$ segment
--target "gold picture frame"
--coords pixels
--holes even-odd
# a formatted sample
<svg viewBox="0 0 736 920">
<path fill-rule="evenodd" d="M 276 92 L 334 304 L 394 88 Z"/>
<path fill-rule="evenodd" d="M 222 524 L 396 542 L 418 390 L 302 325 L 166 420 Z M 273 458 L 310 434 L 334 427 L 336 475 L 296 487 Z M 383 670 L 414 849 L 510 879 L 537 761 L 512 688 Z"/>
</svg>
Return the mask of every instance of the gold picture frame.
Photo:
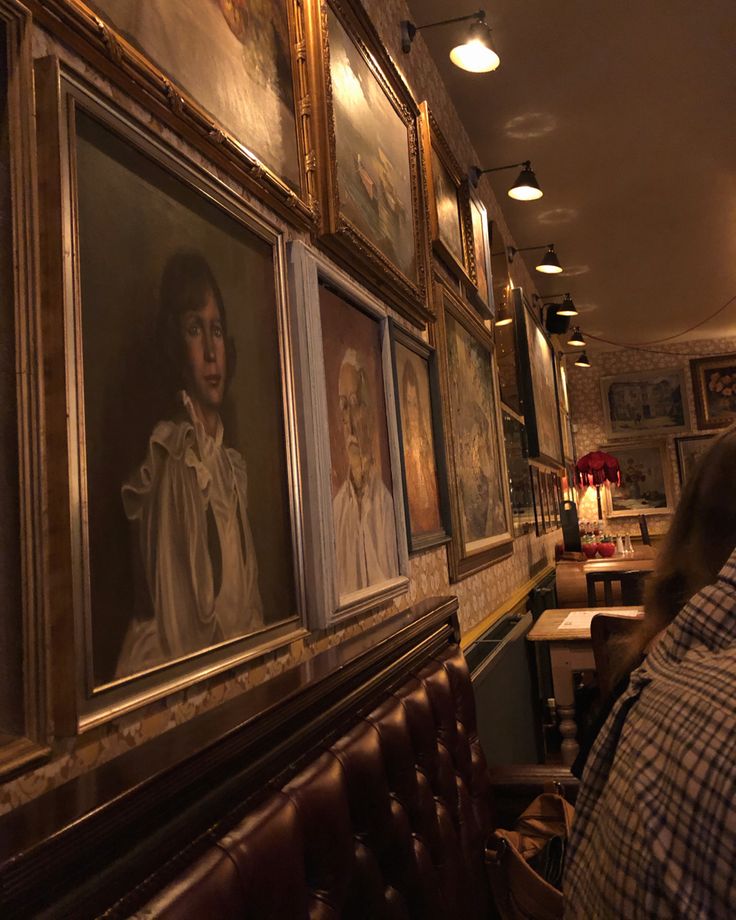
<svg viewBox="0 0 736 920">
<path fill-rule="evenodd" d="M 308 0 L 307 6 L 308 58 L 311 70 L 311 95 L 314 118 L 320 216 L 318 234 L 321 244 L 380 296 L 386 296 L 414 325 L 421 326 L 433 316 L 430 308 L 425 193 L 419 150 L 419 109 L 359 0 Z"/>
<path fill-rule="evenodd" d="M 288 181 L 265 162 L 253 148 L 255 137 L 239 137 L 236 130 L 210 113 L 200 100 L 195 78 L 188 90 L 182 87 L 182 74 L 172 74 L 159 67 L 143 47 L 147 45 L 147 36 L 124 36 L 110 20 L 110 15 L 94 9 L 94 0 L 27 0 L 36 21 L 70 47 L 91 65 L 212 161 L 231 174 L 256 196 L 261 197 L 283 217 L 300 227 L 313 228 L 317 215 L 316 172 L 306 59 L 303 52 L 305 40 L 304 5 L 298 0 L 282 0 L 288 23 L 288 58 L 292 73 L 293 112 L 298 163 L 296 183 Z M 210 51 L 210 70 L 214 73 L 218 65 L 217 49 Z M 165 36 L 170 32 L 160 24 L 151 30 L 153 36 Z M 141 10 L 147 14 L 155 4 L 142 0 Z M 229 21 L 227 36 L 237 31 L 237 22 Z M 198 35 L 203 27 L 200 20 L 198 29 L 186 30 L 187 35 Z M 182 3 L 175 10 L 187 11 L 190 5 Z"/>
<path fill-rule="evenodd" d="M 695 401 L 697 428 L 703 430 L 724 428 L 736 422 L 736 354 L 711 355 L 689 360 Z"/>
</svg>

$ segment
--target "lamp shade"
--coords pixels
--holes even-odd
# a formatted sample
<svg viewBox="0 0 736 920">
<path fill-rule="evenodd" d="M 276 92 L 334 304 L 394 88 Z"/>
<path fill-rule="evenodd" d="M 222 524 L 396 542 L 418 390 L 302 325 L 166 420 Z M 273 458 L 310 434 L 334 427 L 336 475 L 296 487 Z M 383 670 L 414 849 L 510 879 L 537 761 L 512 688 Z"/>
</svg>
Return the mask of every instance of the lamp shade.
<svg viewBox="0 0 736 920">
<path fill-rule="evenodd" d="M 602 451 L 595 451 L 585 455 L 577 461 L 575 477 L 577 485 L 582 488 L 590 486 L 599 486 L 607 482 L 617 485 L 621 485 L 621 472 L 618 459 L 612 455 Z"/>
<path fill-rule="evenodd" d="M 568 341 L 568 345 L 580 347 L 585 347 L 586 343 L 583 337 L 579 326 L 576 326 L 573 331 L 573 333 Z"/>
<path fill-rule="evenodd" d="M 575 366 L 586 368 L 591 367 L 591 363 L 585 351 L 583 351 L 579 356 L 575 362 L 574 361 Z"/>
<path fill-rule="evenodd" d="M 507 193 L 513 199 L 525 201 L 536 200 L 542 197 L 543 193 L 530 163 L 526 162 L 517 179 Z"/>
<path fill-rule="evenodd" d="M 553 245 L 550 245 L 539 263 L 535 267 L 537 271 L 548 274 L 557 274 L 563 271 L 562 267 L 560 264 Z"/>
<path fill-rule="evenodd" d="M 559 316 L 564 316 L 571 317 L 579 314 L 569 293 L 565 295 L 565 296 L 562 302 L 558 307 L 557 312 Z"/>
<path fill-rule="evenodd" d="M 490 37 L 490 30 L 485 22 L 481 21 L 472 24 L 465 42 L 454 47 L 450 52 L 450 59 L 459 68 L 469 72 L 478 73 L 485 73 L 493 71 L 500 65 L 500 58 L 491 46 Z"/>
</svg>

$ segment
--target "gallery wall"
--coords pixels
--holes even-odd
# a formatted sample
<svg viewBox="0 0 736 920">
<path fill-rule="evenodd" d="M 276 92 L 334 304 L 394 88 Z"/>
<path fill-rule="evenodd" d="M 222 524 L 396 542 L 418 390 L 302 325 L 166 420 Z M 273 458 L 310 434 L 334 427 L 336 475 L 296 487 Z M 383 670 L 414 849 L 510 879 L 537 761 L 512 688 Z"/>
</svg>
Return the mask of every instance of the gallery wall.
<svg viewBox="0 0 736 920">
<path fill-rule="evenodd" d="M 457 583 L 451 583 L 445 546 L 411 556 L 409 563 L 409 589 L 396 600 L 320 632 L 315 632 L 257 658 L 93 728 L 80 735 L 53 740 L 51 757 L 42 765 L 0 786 L 0 813 L 7 812 L 54 787 L 239 694 L 323 650 L 336 645 L 428 596 L 458 594 L 461 626 L 465 634 L 493 615 L 511 596 L 551 563 L 557 532 L 539 538 L 531 534 L 515 539 L 511 556 Z M 416 100 L 426 99 L 445 136 L 452 139 L 454 153 L 463 169 L 479 161 L 420 36 L 416 39 L 411 55 L 402 55 L 399 46 L 399 21 L 410 16 L 407 5 L 399 0 L 367 0 L 365 6 L 388 50 L 407 81 Z M 308 236 L 281 220 L 223 169 L 211 163 L 148 112 L 144 110 L 61 43 L 36 25 L 32 34 L 33 57 L 38 59 L 55 54 L 125 111 L 146 124 L 168 144 L 213 173 L 240 198 L 284 228 L 286 239 L 308 241 Z M 514 243 L 486 177 L 478 189 L 492 219 L 501 230 L 508 244 Z M 522 260 L 517 259 L 512 267 L 512 284 L 522 287 L 530 298 L 536 287 Z M 491 94 L 493 76 L 467 75 L 468 80 L 488 79 Z M 399 324 L 406 325 L 404 318 L 389 310 Z M 503 207 L 526 207 L 513 201 Z"/>
<path fill-rule="evenodd" d="M 675 502 L 680 495 L 681 487 L 676 442 L 678 437 L 707 433 L 697 428 L 696 408 L 690 369 L 690 360 L 698 356 L 727 354 L 736 352 L 736 336 L 718 339 L 684 340 L 675 344 L 657 346 L 657 352 L 631 349 L 619 349 L 595 353 L 591 356 L 592 368 L 578 368 L 567 358 L 570 404 L 576 459 L 603 446 L 620 446 L 615 454 L 621 461 L 626 444 L 652 440 L 645 432 L 628 438 L 611 439 L 605 428 L 600 378 L 658 369 L 682 368 L 685 380 L 685 397 L 689 419 L 689 429 L 655 439 L 665 441 L 668 460 L 668 471 L 674 490 Z M 612 518 L 608 520 L 608 529 L 614 533 L 638 535 L 639 529 L 637 516 Z M 597 518 L 596 492 L 590 488 L 580 499 L 578 511 L 580 520 L 593 520 Z M 670 520 L 670 514 L 648 514 L 648 527 L 652 534 L 666 534 Z"/>
</svg>

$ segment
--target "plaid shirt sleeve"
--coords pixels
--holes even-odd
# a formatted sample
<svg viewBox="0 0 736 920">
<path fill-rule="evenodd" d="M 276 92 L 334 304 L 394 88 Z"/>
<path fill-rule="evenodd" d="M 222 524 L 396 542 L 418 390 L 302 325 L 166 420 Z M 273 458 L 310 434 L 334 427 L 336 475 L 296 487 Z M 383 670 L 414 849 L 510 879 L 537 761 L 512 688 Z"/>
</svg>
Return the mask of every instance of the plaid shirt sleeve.
<svg viewBox="0 0 736 920">
<path fill-rule="evenodd" d="M 642 667 L 632 673 L 628 688 L 615 704 L 592 749 L 585 768 L 567 860 L 564 888 L 567 918 L 595 918 L 736 918 L 736 550 L 720 572 L 717 582 L 695 595 L 658 641 Z"/>
</svg>

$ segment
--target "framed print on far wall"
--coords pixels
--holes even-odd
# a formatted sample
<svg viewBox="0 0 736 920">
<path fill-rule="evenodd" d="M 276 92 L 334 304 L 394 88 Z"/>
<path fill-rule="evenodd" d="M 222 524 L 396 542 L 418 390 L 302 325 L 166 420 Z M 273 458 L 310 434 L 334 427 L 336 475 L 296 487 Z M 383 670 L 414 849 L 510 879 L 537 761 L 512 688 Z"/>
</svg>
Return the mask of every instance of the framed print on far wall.
<svg viewBox="0 0 736 920">
<path fill-rule="evenodd" d="M 297 446 L 282 230 L 246 207 L 212 176 L 196 171 L 148 130 L 124 115 L 52 57 L 35 62 L 39 133 L 45 142 L 40 160 L 44 213 L 58 216 L 58 223 L 47 222 L 44 251 L 47 438 L 55 475 L 49 477 L 49 525 L 59 570 L 55 602 L 71 616 L 59 631 L 60 688 L 76 678 L 76 701 L 63 731 L 82 730 L 304 635 L 305 557 L 300 473 L 295 461 Z"/>
<path fill-rule="evenodd" d="M 666 442 L 662 441 L 623 443 L 601 447 L 603 451 L 615 454 L 618 458 L 621 470 L 622 485 L 605 489 L 608 517 L 616 517 L 671 513 L 674 509 L 674 501 Z"/>
<path fill-rule="evenodd" d="M 675 438 L 680 484 L 683 487 L 701 461 L 702 457 L 708 452 L 716 434 L 702 434 Z"/>
<path fill-rule="evenodd" d="M 409 549 L 412 553 L 446 543 L 450 538 L 451 531 L 444 443 L 436 352 L 427 344 L 406 332 L 396 322 L 390 321 L 393 367 L 402 461 L 402 468 Z"/>
<path fill-rule="evenodd" d="M 306 3 L 312 110 L 314 117 L 320 209 L 319 240 L 378 294 L 390 290 L 392 304 L 418 327 L 433 316 L 429 304 L 428 252 L 423 183 L 419 150 L 419 109 L 359 0 L 312 0 Z"/>
<path fill-rule="evenodd" d="M 527 457 L 524 427 L 518 419 L 502 406 L 503 418 L 504 439 L 509 480 L 510 498 L 514 536 L 519 537 L 534 530 L 534 502 Z"/>
<path fill-rule="evenodd" d="M 625 437 L 676 434 L 689 429 L 685 383 L 685 373 L 683 368 L 651 369 L 600 378 L 604 427 L 610 437 Z"/>
<path fill-rule="evenodd" d="M 513 314 L 518 355 L 522 403 L 530 458 L 550 465 L 563 466 L 563 452 L 558 401 L 557 375 L 554 351 L 550 342 L 525 301 L 521 287 L 512 289 Z"/>
<path fill-rule="evenodd" d="M 499 325 L 498 320 L 494 327 L 494 332 L 501 398 L 503 403 L 523 418 L 518 369 L 518 347 L 516 339 L 516 326 L 514 322 L 514 308 L 512 302 L 512 292 L 513 288 L 510 277 L 506 243 L 496 222 L 490 222 L 490 237 L 493 297 L 497 320 L 511 318 L 512 322 Z"/>
<path fill-rule="evenodd" d="M 727 427 L 736 421 L 736 353 L 703 357 L 691 360 L 690 364 L 695 401 L 697 425 L 698 429 L 714 429 Z"/>
<path fill-rule="evenodd" d="M 221 166 L 232 172 L 251 190 L 263 196 L 288 219 L 312 228 L 315 217 L 316 176 L 311 136 L 311 119 L 302 113 L 309 92 L 300 48 L 304 29 L 304 5 L 296 0 L 245 2 L 241 0 L 191 0 L 179 3 L 165 0 L 43 0 L 43 25 L 84 56 L 95 68 Z"/>
<path fill-rule="evenodd" d="M 471 299 L 484 315 L 492 319 L 495 314 L 494 308 L 490 241 L 487 209 L 466 179 L 465 187 L 470 209 L 470 213 L 475 273 L 475 284 L 471 293 Z"/>
<path fill-rule="evenodd" d="M 307 541 L 316 548 L 310 586 L 316 612 L 314 624 L 323 627 L 372 608 L 408 590 L 408 560 L 400 452 L 387 310 L 383 304 L 321 255 L 297 241 L 289 246 L 290 280 L 298 349 L 298 377 L 304 398 L 304 460 L 310 510 Z"/>
<path fill-rule="evenodd" d="M 537 536 L 541 536 L 545 534 L 547 530 L 542 501 L 542 492 L 539 468 L 531 464 L 529 470 L 534 509 L 535 527 Z"/>
<path fill-rule="evenodd" d="M 492 339 L 482 322 L 453 292 L 441 284 L 440 316 L 437 329 L 439 350 L 443 361 L 443 403 L 454 536 L 449 544 L 450 572 L 452 580 L 459 580 L 510 554 L 512 545 L 508 482 L 495 371 Z"/>
</svg>

